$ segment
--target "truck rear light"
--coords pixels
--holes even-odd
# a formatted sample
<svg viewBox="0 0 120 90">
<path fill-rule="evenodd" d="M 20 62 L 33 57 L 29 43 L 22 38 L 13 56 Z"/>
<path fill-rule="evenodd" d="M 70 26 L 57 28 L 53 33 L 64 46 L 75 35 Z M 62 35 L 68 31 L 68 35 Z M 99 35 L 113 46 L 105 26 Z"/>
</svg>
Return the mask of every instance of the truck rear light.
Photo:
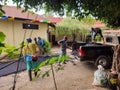
<svg viewBox="0 0 120 90">
<path fill-rule="evenodd" d="M 86 55 L 81 47 L 80 49 L 79 47 L 79 55 L 83 57 L 86 56 Z"/>
</svg>

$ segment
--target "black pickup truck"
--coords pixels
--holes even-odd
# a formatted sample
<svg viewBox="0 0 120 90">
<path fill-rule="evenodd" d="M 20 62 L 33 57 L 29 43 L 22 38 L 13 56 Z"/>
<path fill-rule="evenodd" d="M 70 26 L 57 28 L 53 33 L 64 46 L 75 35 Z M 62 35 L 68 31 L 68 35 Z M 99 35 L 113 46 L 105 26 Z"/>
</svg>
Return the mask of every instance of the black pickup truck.
<svg viewBox="0 0 120 90">
<path fill-rule="evenodd" d="M 114 46 L 115 46 L 120 43 L 120 36 L 112 35 L 105 35 L 104 38 L 105 43 L 104 44 L 100 43 L 96 43 L 92 44 L 88 43 L 84 43 L 80 44 L 80 42 L 79 45 L 80 45 L 78 51 L 79 53 L 79 57 L 80 61 L 94 61 L 96 66 L 99 65 L 101 65 L 105 68 L 109 68 L 111 66 L 113 57 L 114 49 L 113 51 Z"/>
</svg>

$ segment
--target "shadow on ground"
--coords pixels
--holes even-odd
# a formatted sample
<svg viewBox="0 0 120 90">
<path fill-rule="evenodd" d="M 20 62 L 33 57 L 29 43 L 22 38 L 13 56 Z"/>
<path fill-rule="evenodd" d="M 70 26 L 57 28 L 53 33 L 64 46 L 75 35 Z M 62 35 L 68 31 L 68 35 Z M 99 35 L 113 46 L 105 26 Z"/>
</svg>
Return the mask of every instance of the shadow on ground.
<svg viewBox="0 0 120 90">
<path fill-rule="evenodd" d="M 23 59 L 22 57 L 20 60 L 15 60 L 4 62 L 0 62 L 0 77 L 4 76 L 18 72 L 20 72 L 26 70 L 26 64 L 24 60 Z M 38 59 L 38 63 L 40 63 L 45 60 L 54 56 L 58 56 L 57 55 L 53 55 L 51 56 L 41 57 L 41 55 Z M 18 71 L 17 69 L 18 67 Z"/>
</svg>

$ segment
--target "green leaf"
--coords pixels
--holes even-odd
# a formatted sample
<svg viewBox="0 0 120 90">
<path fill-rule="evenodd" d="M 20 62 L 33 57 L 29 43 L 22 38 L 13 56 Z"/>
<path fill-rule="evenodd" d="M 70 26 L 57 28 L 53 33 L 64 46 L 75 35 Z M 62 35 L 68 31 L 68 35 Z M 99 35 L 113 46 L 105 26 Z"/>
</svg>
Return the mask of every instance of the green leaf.
<svg viewBox="0 0 120 90">
<path fill-rule="evenodd" d="M 69 56 L 65 55 L 64 55 L 60 57 L 59 56 L 59 61 L 62 62 L 63 62 L 69 59 Z"/>
<path fill-rule="evenodd" d="M 45 72 L 42 76 L 43 79 L 46 75 L 47 77 L 51 75 L 49 75 L 49 70 Z"/>
<path fill-rule="evenodd" d="M 57 60 L 58 62 L 58 57 L 52 57 L 51 59 L 50 57 L 48 64 L 51 65 L 55 63 Z"/>
<path fill-rule="evenodd" d="M 20 49 L 15 47 L 15 46 L 8 45 L 6 44 L 4 48 L 3 47 L 2 51 L 8 54 L 11 58 L 15 58 L 16 56 L 16 55 L 20 54 L 19 50 Z"/>
<path fill-rule="evenodd" d="M 57 73 L 59 70 L 64 70 L 64 67 L 62 66 L 61 66 L 56 69 Z"/>
<path fill-rule="evenodd" d="M 3 42 L 4 41 L 6 36 L 5 35 L 3 32 L 0 32 L 0 42 Z"/>
<path fill-rule="evenodd" d="M 41 74 L 41 72 L 39 72 L 36 77 L 35 75 L 32 80 L 33 81 L 37 79 Z"/>
<path fill-rule="evenodd" d="M 36 69 L 35 67 L 35 71 L 36 73 L 39 69 L 40 68 L 48 64 L 49 59 L 46 60 L 40 63 L 37 67 Z"/>
<path fill-rule="evenodd" d="M 4 47 L 6 45 L 4 43 L 0 42 L 0 47 Z"/>
<path fill-rule="evenodd" d="M 0 48 L 0 53 L 1 55 L 2 51 Z"/>
</svg>

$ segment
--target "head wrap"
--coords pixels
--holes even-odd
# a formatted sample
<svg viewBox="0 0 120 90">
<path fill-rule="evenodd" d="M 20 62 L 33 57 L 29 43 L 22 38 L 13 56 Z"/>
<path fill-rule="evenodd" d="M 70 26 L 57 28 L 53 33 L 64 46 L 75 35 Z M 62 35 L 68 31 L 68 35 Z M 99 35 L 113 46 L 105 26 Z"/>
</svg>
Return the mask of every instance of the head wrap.
<svg viewBox="0 0 120 90">
<path fill-rule="evenodd" d="M 26 40 L 28 43 L 32 41 L 32 39 L 30 38 L 26 38 Z"/>
</svg>

